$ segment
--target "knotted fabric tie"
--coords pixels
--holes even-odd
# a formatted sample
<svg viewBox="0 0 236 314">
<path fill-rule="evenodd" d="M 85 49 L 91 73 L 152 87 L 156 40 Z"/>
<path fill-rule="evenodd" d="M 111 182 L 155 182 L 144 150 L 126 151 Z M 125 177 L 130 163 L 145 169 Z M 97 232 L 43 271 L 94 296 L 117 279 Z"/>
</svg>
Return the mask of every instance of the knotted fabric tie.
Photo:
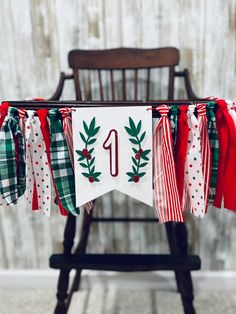
<svg viewBox="0 0 236 314">
<path fill-rule="evenodd" d="M 187 105 L 181 105 L 179 108 L 178 123 L 177 130 L 176 144 L 175 155 L 176 173 L 178 192 L 179 192 L 180 204 L 183 205 L 184 180 L 185 174 L 185 165 L 187 153 L 188 145 L 189 130 L 187 113 L 188 107 Z"/>
<path fill-rule="evenodd" d="M 25 133 L 25 124 L 27 117 L 27 110 L 22 108 L 21 108 L 19 109 L 18 110 L 18 114 L 20 119 L 19 123 L 22 131 L 24 135 Z"/>
<path fill-rule="evenodd" d="M 183 222 L 183 215 L 180 204 L 176 180 L 175 167 L 173 155 L 173 143 L 172 138 L 170 121 L 167 115 L 169 111 L 169 107 L 165 105 L 160 105 L 155 109 L 162 115 L 158 123 L 154 132 L 153 140 L 154 162 L 154 183 L 155 203 L 157 212 L 160 222 L 174 221 Z"/>
<path fill-rule="evenodd" d="M 71 112 L 71 108 L 62 108 L 58 110 L 60 111 L 62 118 L 63 128 L 65 137 L 69 151 L 69 153 L 73 169 L 74 169 L 74 159 L 73 140 L 72 123 Z M 86 203 L 84 206 L 88 213 L 93 209 L 93 201 Z"/>
<path fill-rule="evenodd" d="M 51 202 L 51 193 L 50 170 L 48 160 L 46 152 L 46 147 L 40 127 L 39 119 L 35 115 L 35 111 L 29 110 L 27 113 L 28 117 L 25 123 L 26 152 L 27 167 L 26 170 L 26 180 L 27 186 L 26 195 L 26 199 L 30 207 L 34 209 L 33 202 L 33 196 L 35 192 L 35 198 L 37 198 L 38 209 L 42 210 L 43 214 L 50 216 Z"/>
<path fill-rule="evenodd" d="M 66 216 L 68 216 L 68 214 L 67 210 L 63 207 L 59 197 L 55 182 L 53 175 L 51 164 L 50 151 L 50 133 L 48 119 L 48 110 L 44 109 L 41 109 L 37 111 L 37 113 L 40 123 L 41 131 L 43 135 L 46 148 L 47 156 L 51 172 L 51 176 L 55 192 L 56 196 L 56 202 L 58 205 L 61 215 Z"/>
<path fill-rule="evenodd" d="M 19 118 L 18 113 L 16 108 L 10 108 L 7 115 L 4 120 L 0 132 L 0 193 L 5 200 L 7 204 L 16 204 L 19 197 L 24 194 L 26 188 L 25 177 L 25 146 L 24 142 L 23 135 L 19 126 Z M 17 143 L 19 156 L 18 157 L 18 166 L 17 168 L 16 151 L 16 147 L 15 143 Z"/>
<path fill-rule="evenodd" d="M 190 105 L 187 113 L 188 119 L 189 133 L 187 153 L 186 157 L 185 170 L 185 209 L 190 206 L 190 211 L 196 216 L 203 217 L 205 213 L 204 188 L 204 181 L 202 169 L 202 162 L 200 140 L 200 132 L 197 119 L 194 114 L 195 109 L 195 105 Z"/>
<path fill-rule="evenodd" d="M 207 112 L 207 116 L 208 134 L 210 143 L 212 160 L 211 167 L 210 191 L 209 196 L 209 204 L 212 204 L 214 200 L 216 191 L 216 185 L 218 168 L 219 152 L 219 148 L 218 135 L 216 127 L 216 120 L 214 110 L 215 106 L 215 102 L 209 102 L 206 106 Z"/>
<path fill-rule="evenodd" d="M 49 111 L 50 124 L 51 144 L 50 150 L 51 164 L 54 178 L 59 196 L 62 204 L 65 209 L 70 213 L 74 215 L 79 215 L 79 209 L 76 209 L 75 202 L 75 186 L 74 175 L 72 165 L 70 160 L 69 153 L 67 145 L 63 131 L 61 120 L 61 115 L 58 109 L 53 109 Z"/>
<path fill-rule="evenodd" d="M 209 138 L 207 125 L 206 110 L 206 104 L 202 103 L 204 104 L 199 103 L 196 107 L 197 107 L 198 120 L 199 126 L 200 135 L 201 149 L 202 163 L 202 167 L 204 182 L 204 192 L 205 208 L 205 212 L 207 212 L 208 201 L 210 185 L 211 171 L 211 164 L 212 160 L 210 143 Z"/>
<path fill-rule="evenodd" d="M 216 116 L 216 124 L 218 133 L 219 143 L 219 165 L 218 170 L 216 190 L 216 194 L 215 199 L 213 205 L 217 207 L 221 208 L 222 204 L 222 200 L 224 197 L 224 207 L 232 210 L 236 210 L 236 182 L 235 178 L 236 168 L 236 130 L 235 126 L 234 121 L 228 111 L 227 104 L 224 99 L 219 99 L 215 101 L 217 105 Z"/>
</svg>

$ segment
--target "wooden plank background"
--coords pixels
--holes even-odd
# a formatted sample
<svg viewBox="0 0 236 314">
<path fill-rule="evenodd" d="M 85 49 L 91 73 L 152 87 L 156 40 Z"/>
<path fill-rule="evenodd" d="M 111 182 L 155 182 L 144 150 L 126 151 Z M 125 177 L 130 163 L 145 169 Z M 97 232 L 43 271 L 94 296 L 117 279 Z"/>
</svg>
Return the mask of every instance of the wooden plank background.
<svg viewBox="0 0 236 314">
<path fill-rule="evenodd" d="M 177 46 L 181 52 L 180 69 L 189 68 L 194 88 L 197 94 L 203 96 L 212 95 L 235 98 L 236 78 L 236 2 L 232 0 L 200 0 L 196 1 L 180 0 L 128 0 L 118 0 L 114 1 L 104 0 L 23 0 L 19 1 L 1 0 L 0 39 L 0 99 L 22 99 L 28 96 L 49 97 L 54 91 L 61 70 L 68 72 L 67 55 L 69 50 L 77 48 L 90 49 L 109 48 L 121 46 L 132 47 L 150 47 Z M 59 216 L 58 209 L 54 207 L 54 214 L 50 219 L 26 209 L 23 200 L 16 208 L 8 207 L 0 209 L 0 268 L 48 268 L 48 258 L 52 251 L 57 252 L 61 251 L 61 243 L 65 218 Z M 235 269 L 236 251 L 236 214 L 225 210 L 210 209 L 207 217 L 201 221 L 188 216 L 188 222 L 191 251 L 201 255 L 204 269 L 220 270 Z M 89 252 L 164 252 L 168 250 L 164 229 L 162 225 L 122 224 L 111 225 L 101 224 L 93 226 L 89 244 Z M 105 214 L 146 216 L 154 216 L 154 210 L 118 193 L 111 193 L 98 200 L 96 212 Z M 73 98 L 72 87 L 68 84 L 64 99 Z M 177 94 L 182 95 L 182 84 L 177 84 Z"/>
</svg>

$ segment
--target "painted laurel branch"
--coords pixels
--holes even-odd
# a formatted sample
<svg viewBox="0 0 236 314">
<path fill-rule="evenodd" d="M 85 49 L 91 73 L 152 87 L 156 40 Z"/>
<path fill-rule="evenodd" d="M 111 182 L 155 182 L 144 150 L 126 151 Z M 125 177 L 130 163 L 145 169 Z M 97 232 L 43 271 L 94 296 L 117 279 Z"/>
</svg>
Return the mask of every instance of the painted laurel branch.
<svg viewBox="0 0 236 314">
<path fill-rule="evenodd" d="M 126 173 L 129 178 L 128 182 L 135 182 L 135 183 L 139 182 L 140 178 L 144 176 L 147 173 L 141 170 L 148 164 L 149 158 L 148 156 L 151 151 L 152 150 L 148 149 L 144 150 L 142 147 L 142 143 L 144 140 L 146 135 L 146 131 L 145 131 L 140 135 L 141 130 L 142 126 L 142 121 L 140 120 L 136 126 L 134 122 L 130 116 L 129 118 L 129 127 L 125 125 L 125 129 L 127 133 L 132 137 L 129 139 L 131 143 L 137 145 L 134 147 L 132 147 L 133 153 L 134 151 L 134 156 L 132 156 L 132 171 Z"/>
<path fill-rule="evenodd" d="M 100 182 L 99 177 L 101 174 L 101 172 L 96 172 L 95 169 L 95 156 L 93 156 L 94 150 L 93 144 L 96 142 L 97 138 L 95 137 L 100 129 L 100 126 L 96 126 L 95 116 L 93 118 L 88 126 L 85 121 L 83 121 L 83 125 L 85 133 L 79 132 L 81 138 L 85 145 L 83 149 L 81 150 L 76 150 L 76 153 L 80 156 L 78 160 L 81 167 L 85 169 L 86 172 L 82 172 L 82 175 L 88 179 L 90 183 L 96 182 Z"/>
</svg>

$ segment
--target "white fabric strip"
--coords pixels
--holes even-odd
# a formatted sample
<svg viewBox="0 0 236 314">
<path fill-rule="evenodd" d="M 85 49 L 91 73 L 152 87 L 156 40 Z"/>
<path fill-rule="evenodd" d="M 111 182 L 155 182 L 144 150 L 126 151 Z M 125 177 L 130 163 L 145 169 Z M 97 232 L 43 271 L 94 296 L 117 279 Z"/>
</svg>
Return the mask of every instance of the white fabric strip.
<svg viewBox="0 0 236 314">
<path fill-rule="evenodd" d="M 45 215 L 50 216 L 51 206 L 51 190 L 50 173 L 50 169 L 47 157 L 45 144 L 42 133 L 40 128 L 40 124 L 39 120 L 35 115 L 35 111 L 30 110 L 26 113 L 28 113 L 28 117 L 25 123 L 26 152 L 26 160 L 27 164 L 26 171 L 26 199 L 31 208 L 32 206 L 33 195 L 34 187 L 34 181 L 36 185 L 38 203 L 38 207 Z"/>
<path fill-rule="evenodd" d="M 202 162 L 200 142 L 200 133 L 199 128 L 198 121 L 194 114 L 195 109 L 196 105 L 190 105 L 187 112 L 189 129 L 189 134 L 187 154 L 186 158 L 185 171 L 185 203 L 184 208 L 187 209 L 189 204 L 191 213 L 198 217 L 203 217 L 205 213 L 204 187 L 204 181 L 202 169 Z"/>
</svg>

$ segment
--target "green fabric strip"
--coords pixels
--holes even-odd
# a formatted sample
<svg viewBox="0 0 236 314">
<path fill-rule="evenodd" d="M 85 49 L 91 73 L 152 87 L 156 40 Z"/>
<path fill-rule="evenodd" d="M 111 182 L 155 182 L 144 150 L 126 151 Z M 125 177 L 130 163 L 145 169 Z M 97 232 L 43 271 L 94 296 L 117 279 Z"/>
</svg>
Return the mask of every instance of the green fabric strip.
<svg viewBox="0 0 236 314">
<path fill-rule="evenodd" d="M 61 120 L 61 115 L 58 109 L 53 109 L 49 111 L 50 125 L 50 135 L 51 141 L 50 152 L 51 162 L 53 174 L 59 197 L 64 208 L 70 213 L 74 215 L 79 215 L 79 209 L 76 209 L 75 200 L 75 181 L 74 174 L 73 170 L 65 137 Z"/>
<path fill-rule="evenodd" d="M 19 197 L 24 194 L 26 188 L 25 167 L 25 144 L 23 135 L 19 125 L 19 118 L 17 109 L 10 107 L 7 115 L 3 123 L 2 127 L 0 131 L 0 192 L 3 198 L 9 204 L 16 204 Z M 16 162 L 16 151 L 15 142 L 16 140 L 18 151 L 18 168 Z"/>
<path fill-rule="evenodd" d="M 215 110 L 215 103 L 213 102 L 209 102 L 206 106 L 207 112 L 207 116 L 208 132 L 210 143 L 212 155 L 212 166 L 211 173 L 210 188 L 209 199 L 209 203 L 213 203 L 215 195 L 216 190 L 217 174 L 218 170 L 219 150 L 218 134 L 217 133 L 216 122 L 214 110 Z"/>
</svg>

